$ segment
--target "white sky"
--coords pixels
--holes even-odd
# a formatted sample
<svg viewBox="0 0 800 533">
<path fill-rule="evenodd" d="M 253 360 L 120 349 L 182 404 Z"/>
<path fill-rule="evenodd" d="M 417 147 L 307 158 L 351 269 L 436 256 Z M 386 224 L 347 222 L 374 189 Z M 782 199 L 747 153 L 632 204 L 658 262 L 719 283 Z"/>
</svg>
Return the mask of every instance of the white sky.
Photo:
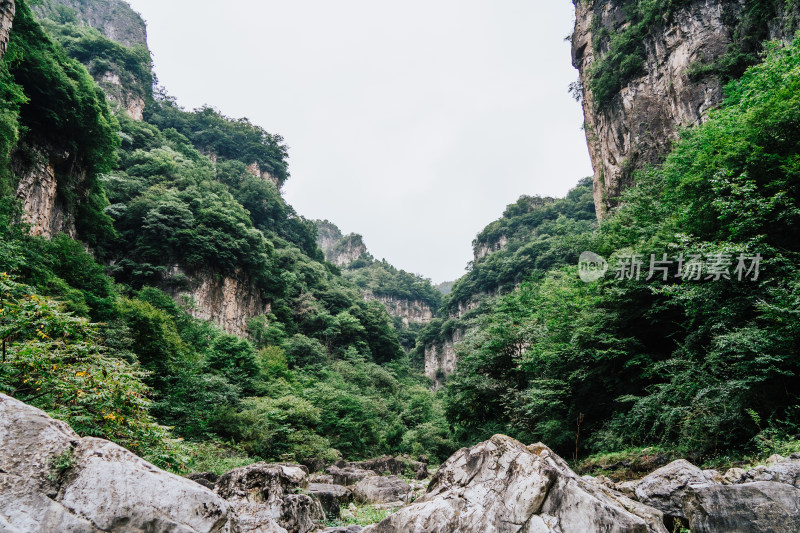
<svg viewBox="0 0 800 533">
<path fill-rule="evenodd" d="M 390 2 L 382 0 L 131 0 L 131 5 L 145 17 L 159 82 L 188 110 L 209 103 L 231 117 L 247 117 L 270 132 L 284 136 L 290 149 L 290 179 L 284 188 L 286 199 L 303 217 L 329 219 L 346 232 L 361 233 L 373 256 L 440 282 L 459 278 L 472 257 L 471 242 L 476 234 L 522 194 L 563 195 L 583 177 L 591 174 L 580 107 L 567 92 L 568 84 L 577 78 L 565 38 L 572 30 L 573 4 L 566 0 L 411 0 Z"/>
</svg>

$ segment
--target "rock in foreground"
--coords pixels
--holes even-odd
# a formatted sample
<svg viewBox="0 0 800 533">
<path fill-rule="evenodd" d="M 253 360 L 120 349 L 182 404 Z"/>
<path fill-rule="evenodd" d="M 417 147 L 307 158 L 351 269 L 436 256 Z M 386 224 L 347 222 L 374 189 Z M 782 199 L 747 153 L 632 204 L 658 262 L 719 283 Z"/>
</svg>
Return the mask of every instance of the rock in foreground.
<svg viewBox="0 0 800 533">
<path fill-rule="evenodd" d="M 457 531 L 463 533 L 540 533 L 604 531 L 618 533 L 667 533 L 660 512 L 581 478 L 574 473 L 563 460 L 544 445 L 538 444 L 527 447 L 510 437 L 498 435 L 469 449 L 462 449 L 444 463 L 432 481 L 427 493 L 413 504 L 388 517 L 376 525 L 365 529 L 363 533 L 441 533 Z"/>
<path fill-rule="evenodd" d="M 236 517 L 225 500 L 196 483 L 161 470 L 117 445 L 101 439 L 80 437 L 65 423 L 54 420 L 41 411 L 0 393 L 0 531 L 7 533 L 54 532 L 146 531 L 192 533 L 240 532 Z"/>
</svg>

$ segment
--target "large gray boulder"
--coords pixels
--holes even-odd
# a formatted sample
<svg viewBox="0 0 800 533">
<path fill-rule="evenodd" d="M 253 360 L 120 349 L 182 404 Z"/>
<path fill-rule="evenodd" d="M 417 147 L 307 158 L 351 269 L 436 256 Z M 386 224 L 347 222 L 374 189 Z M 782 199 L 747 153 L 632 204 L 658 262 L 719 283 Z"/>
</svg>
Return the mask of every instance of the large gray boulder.
<svg viewBox="0 0 800 533">
<path fill-rule="evenodd" d="M 407 483 L 401 479 L 395 476 L 371 476 L 363 479 L 357 483 L 354 489 L 354 495 L 356 500 L 361 503 L 374 504 L 380 504 L 398 502 L 404 503 L 407 502 L 412 491 L 412 487 Z"/>
<path fill-rule="evenodd" d="M 636 485 L 634 491 L 637 500 L 662 512 L 669 518 L 686 520 L 683 508 L 683 496 L 689 490 L 690 484 L 704 484 L 710 481 L 703 470 L 682 459 L 674 461 L 663 467 L 658 469 L 642 479 Z"/>
<path fill-rule="evenodd" d="M 684 496 L 685 513 L 693 533 L 797 533 L 800 529 L 800 489 L 784 483 L 762 481 L 733 485 L 708 484 L 691 486 Z"/>
<path fill-rule="evenodd" d="M 81 438 L 64 423 L 52 419 L 43 412 L 0 393 L 0 532 L 27 533 L 36 531 L 73 532 L 141 531 L 191 533 L 240 532 L 236 516 L 224 500 L 209 490 L 189 480 L 163 471 L 113 443 L 97 438 Z"/>
<path fill-rule="evenodd" d="M 364 533 L 441 533 L 456 531 L 460 533 L 530 533 L 602 531 L 612 533 L 666 533 L 660 512 L 630 499 L 612 490 L 582 479 L 574 473 L 562 459 L 542 444 L 526 446 L 507 436 L 498 435 L 471 448 L 458 451 L 443 464 L 431 482 L 427 493 L 411 505 L 386 518 L 378 524 L 365 528 Z"/>
<path fill-rule="evenodd" d="M 234 508 L 244 531 L 255 531 L 269 533 L 283 530 L 267 529 L 272 521 L 290 533 L 306 533 L 317 529 L 317 524 L 325 518 L 322 507 L 318 501 L 307 495 L 295 493 L 301 489 L 308 489 L 308 472 L 306 467 L 300 465 L 258 463 L 235 469 L 221 476 L 215 487 L 216 493 L 226 499 Z"/>
<path fill-rule="evenodd" d="M 427 463 L 414 460 L 407 456 L 401 455 L 394 457 L 387 455 L 381 457 L 359 462 L 353 462 L 349 463 L 350 467 L 362 470 L 370 470 L 374 472 L 378 475 L 385 475 L 389 474 L 393 475 L 411 477 L 418 480 L 426 479 L 429 476 Z"/>
<path fill-rule="evenodd" d="M 331 476 L 334 484 L 345 486 L 351 486 L 356 484 L 364 478 L 377 475 L 374 471 L 350 466 L 339 467 L 334 465 L 327 468 L 326 473 Z"/>
<path fill-rule="evenodd" d="M 327 517 L 332 518 L 339 518 L 341 514 L 341 505 L 352 502 L 353 496 L 351 489 L 339 485 L 324 483 L 309 483 L 307 490 L 312 497 L 319 501 Z"/>
</svg>

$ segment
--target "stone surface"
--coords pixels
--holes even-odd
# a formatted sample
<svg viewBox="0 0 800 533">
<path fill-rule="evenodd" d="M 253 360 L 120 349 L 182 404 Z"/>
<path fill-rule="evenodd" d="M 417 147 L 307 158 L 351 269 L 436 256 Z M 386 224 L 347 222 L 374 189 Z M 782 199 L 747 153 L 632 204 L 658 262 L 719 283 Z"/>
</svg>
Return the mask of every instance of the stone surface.
<svg viewBox="0 0 800 533">
<path fill-rule="evenodd" d="M 185 477 L 190 480 L 212 490 L 214 489 L 219 476 L 213 473 L 209 472 L 204 472 L 200 473 L 194 473 L 186 475 Z"/>
<path fill-rule="evenodd" d="M 346 486 L 354 485 L 363 479 L 370 476 L 374 476 L 378 475 L 374 471 L 348 466 L 341 467 L 333 465 L 326 469 L 327 474 L 331 475 L 335 484 Z"/>
<path fill-rule="evenodd" d="M 788 484 L 800 489 L 800 460 L 792 459 L 787 459 L 777 456 L 779 459 L 775 459 L 773 455 L 772 461 L 768 460 L 766 465 L 760 465 L 743 473 L 740 477 L 737 483 L 745 483 L 757 481 L 773 481 Z"/>
<path fill-rule="evenodd" d="M 407 502 L 412 491 L 411 485 L 396 476 L 372 476 L 363 479 L 356 484 L 353 491 L 356 501 L 368 504 L 382 504 L 396 502 Z"/>
<path fill-rule="evenodd" d="M 401 455 L 394 457 L 387 455 L 382 457 L 359 462 L 350 462 L 349 466 L 360 469 L 367 470 L 371 470 L 379 475 L 389 474 L 406 476 L 421 480 L 428 477 L 427 463 L 413 460 L 410 457 Z"/>
<path fill-rule="evenodd" d="M 60 5 L 72 10 L 75 14 L 78 22 L 98 29 L 101 33 L 111 40 L 129 47 L 137 45 L 147 46 L 147 36 L 146 25 L 142 17 L 123 0 L 58 0 L 54 2 L 45 2 L 31 7 L 40 15 L 48 15 L 56 6 Z"/>
<path fill-rule="evenodd" d="M 65 191 L 59 190 L 59 176 L 70 176 L 68 182 L 74 185 L 77 194 L 86 179 L 85 173 L 75 164 L 70 154 L 53 146 L 31 146 L 30 157 L 21 158 L 12 156 L 12 171 L 19 181 L 17 187 L 16 195 L 22 203 L 23 221 L 31 226 L 31 235 L 51 238 L 60 233 L 65 233 L 74 239 L 77 235 L 74 214 L 69 213 L 62 199 Z"/>
<path fill-rule="evenodd" d="M 365 529 L 364 533 L 441 533 L 457 531 L 461 533 L 510 533 L 599 531 L 618 532 L 651 532 L 666 533 L 659 511 L 633 501 L 609 489 L 584 480 L 571 471 L 565 462 L 544 445 L 539 444 L 528 447 L 506 436 L 497 435 L 488 441 L 457 452 L 443 464 L 433 479 L 427 493 L 421 498 L 375 525 Z"/>
<path fill-rule="evenodd" d="M 455 345 L 459 343 L 463 338 L 463 330 L 457 329 L 450 338 L 440 345 L 436 344 L 426 345 L 424 350 L 425 364 L 425 375 L 434 381 L 434 387 L 438 389 L 444 382 L 444 378 L 456 371 L 457 357 L 455 350 Z"/>
<path fill-rule="evenodd" d="M 800 490 L 793 486 L 775 482 L 754 482 L 736 485 L 707 484 L 698 486 L 692 486 L 685 494 L 684 499 L 685 513 L 688 518 L 692 533 L 797 533 L 800 529 Z"/>
<path fill-rule="evenodd" d="M 239 268 L 233 276 L 221 276 L 209 271 L 188 272 L 179 267 L 173 267 L 168 276 L 174 279 L 184 275 L 190 280 L 188 289 L 166 288 L 178 303 L 188 302 L 188 312 L 196 318 L 213 322 L 219 325 L 225 332 L 241 336 L 246 335 L 248 319 L 271 312 L 271 306 L 244 270 Z"/>
<path fill-rule="evenodd" d="M 645 54 L 644 74 L 623 87 L 609 105 L 599 107 L 588 83 L 589 73 L 601 50 L 594 50 L 594 33 L 599 27 L 613 36 L 626 23 L 625 10 L 629 3 L 618 0 L 606 2 L 575 2 L 576 20 L 572 41 L 573 65 L 579 69 L 582 88 L 586 138 L 594 170 L 594 194 L 598 217 L 602 218 L 616 203 L 615 198 L 632 183 L 632 171 L 648 164 L 658 164 L 677 137 L 679 129 L 701 123 L 706 112 L 718 105 L 723 97 L 722 84 L 717 77 L 706 77 L 699 80 L 690 79 L 688 69 L 694 62 L 710 63 L 723 55 L 732 39 L 733 25 L 740 19 L 743 3 L 720 0 L 698 0 L 683 3 L 669 22 L 654 26 L 651 36 L 644 42 Z M 781 23 L 771 23 L 768 29 L 770 39 L 790 37 L 792 32 L 784 32 Z M 789 16 L 778 15 L 774 20 L 791 20 Z"/>
<path fill-rule="evenodd" d="M 244 531 L 257 531 L 260 526 L 264 532 L 278 531 L 277 526 L 291 533 L 305 533 L 315 530 L 317 523 L 324 519 L 324 512 L 319 502 L 308 495 L 295 493 L 300 489 L 308 489 L 308 470 L 302 465 L 257 463 L 232 470 L 220 477 L 216 484 L 216 493 L 226 499 L 234 508 Z"/>
<path fill-rule="evenodd" d="M 683 459 L 674 461 L 643 478 L 636 484 L 635 493 L 637 500 L 661 511 L 668 517 L 684 519 L 683 504 L 683 496 L 689 488 L 691 483 L 704 484 L 709 482 L 702 470 Z"/>
<path fill-rule="evenodd" d="M 314 498 L 319 501 L 327 517 L 332 518 L 338 518 L 340 515 L 340 510 L 342 505 L 350 503 L 353 499 L 353 495 L 350 489 L 340 485 L 323 483 L 310 483 L 307 488 L 308 493 Z"/>
<path fill-rule="evenodd" d="M 227 502 L 209 490 L 187 479 L 164 472 L 113 443 L 92 437 L 81 438 L 65 424 L 51 419 L 41 411 L 0 393 L 0 519 L 0 530 L 12 532 L 55 531 L 62 532 L 141 531 L 193 533 L 206 532 L 239 532 L 239 525 Z M 61 471 L 54 470 L 56 459 L 66 465 Z"/>
<path fill-rule="evenodd" d="M 322 530 L 322 533 L 360 533 L 363 529 L 361 526 L 355 525 L 344 527 L 332 527 Z"/>
<path fill-rule="evenodd" d="M 722 483 L 725 484 L 735 484 L 740 482 L 743 475 L 744 475 L 745 471 L 744 469 L 734 467 L 727 470 L 723 476 Z"/>
<path fill-rule="evenodd" d="M 12 0 L 0 0 L 0 60 L 5 54 L 15 12 L 15 2 Z"/>
</svg>

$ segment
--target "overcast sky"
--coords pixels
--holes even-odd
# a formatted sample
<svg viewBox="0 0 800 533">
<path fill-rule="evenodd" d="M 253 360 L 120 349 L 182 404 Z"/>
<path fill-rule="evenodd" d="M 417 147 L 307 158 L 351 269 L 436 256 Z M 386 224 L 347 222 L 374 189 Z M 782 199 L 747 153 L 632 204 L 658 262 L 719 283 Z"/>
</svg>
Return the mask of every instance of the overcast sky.
<svg viewBox="0 0 800 533">
<path fill-rule="evenodd" d="M 247 117 L 270 132 L 282 135 L 290 149 L 290 179 L 283 189 L 287 200 L 303 217 L 331 220 L 345 232 L 361 233 L 373 256 L 440 282 L 459 278 L 472 257 L 471 240 L 522 194 L 563 196 L 580 178 L 591 174 L 579 105 L 568 95 L 567 86 L 577 78 L 565 37 L 572 31 L 573 2 L 533 0 L 279 0 L 131 0 L 131 5 L 145 17 L 159 82 L 188 110 L 209 103 L 231 117 Z"/>
</svg>

